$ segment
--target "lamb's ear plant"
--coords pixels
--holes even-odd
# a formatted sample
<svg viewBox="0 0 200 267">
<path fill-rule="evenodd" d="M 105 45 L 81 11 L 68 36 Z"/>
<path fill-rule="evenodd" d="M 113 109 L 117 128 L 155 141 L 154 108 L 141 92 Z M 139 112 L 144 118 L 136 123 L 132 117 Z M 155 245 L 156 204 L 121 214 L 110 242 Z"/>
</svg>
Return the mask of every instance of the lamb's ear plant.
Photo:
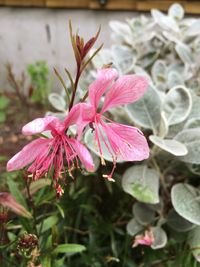
<svg viewBox="0 0 200 267">
<path fill-rule="evenodd" d="M 178 4 L 173 4 L 165 14 L 155 9 L 151 10 L 151 16 L 141 15 L 125 21 L 110 21 L 110 26 L 112 33 L 113 44 L 110 48 L 102 49 L 92 61 L 92 67 L 96 68 L 111 62 L 121 75 L 128 74 L 142 74 L 149 80 L 149 88 L 141 99 L 135 103 L 125 106 L 125 112 L 121 109 L 110 110 L 110 116 L 122 121 L 127 121 L 140 127 L 147 135 L 151 149 L 150 158 L 141 164 L 135 164 L 127 168 L 122 177 L 122 187 L 124 191 L 132 196 L 135 203 L 133 207 L 133 217 L 127 225 L 128 233 L 138 241 L 137 234 L 143 235 L 143 243 L 147 235 L 143 233 L 147 228 L 151 230 L 153 240 L 150 246 L 154 249 L 165 247 L 169 243 L 176 239 L 176 234 L 180 233 L 185 237 L 184 241 L 187 245 L 187 253 L 191 252 L 200 263 L 200 204 L 199 200 L 200 194 L 199 184 L 200 168 L 200 19 L 184 17 L 184 8 Z M 86 135 L 88 146 L 92 147 L 90 140 Z"/>
</svg>

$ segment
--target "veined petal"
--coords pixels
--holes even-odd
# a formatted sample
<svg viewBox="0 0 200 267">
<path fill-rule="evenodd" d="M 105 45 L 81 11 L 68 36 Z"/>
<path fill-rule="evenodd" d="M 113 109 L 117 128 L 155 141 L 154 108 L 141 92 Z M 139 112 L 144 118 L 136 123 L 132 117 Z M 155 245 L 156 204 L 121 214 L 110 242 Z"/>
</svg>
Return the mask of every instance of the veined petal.
<svg viewBox="0 0 200 267">
<path fill-rule="evenodd" d="M 62 131 L 63 129 L 63 123 L 57 118 L 53 116 L 49 116 L 42 118 L 38 118 L 32 121 L 25 125 L 22 129 L 22 133 L 25 135 L 32 135 L 36 134 L 41 133 L 44 131 L 50 130 L 54 130 L 58 132 Z"/>
<path fill-rule="evenodd" d="M 81 106 L 80 106 L 81 104 L 79 103 L 75 105 L 71 108 L 71 109 L 64 121 L 65 128 L 68 128 L 70 125 L 77 124 L 79 120 L 80 116 L 80 110 Z"/>
<path fill-rule="evenodd" d="M 94 171 L 94 165 L 93 160 L 90 153 L 89 152 L 85 146 L 75 139 L 71 139 L 67 142 L 71 142 L 70 143 L 76 152 L 78 156 L 78 157 L 86 169 L 86 170 L 90 172 Z"/>
<path fill-rule="evenodd" d="M 101 113 L 103 113 L 107 110 L 111 108 L 119 105 L 128 104 L 136 101 L 143 96 L 148 87 L 148 83 L 146 79 L 144 77 L 136 75 L 125 75 L 117 80 L 112 86 L 111 88 L 106 95 L 105 98 Z"/>
<path fill-rule="evenodd" d="M 82 133 L 84 129 L 89 123 L 93 121 L 95 114 L 96 114 L 94 109 L 91 104 L 84 103 L 80 103 L 79 106 L 80 114 L 79 118 L 77 122 L 77 128 L 78 140 L 80 140 Z"/>
<path fill-rule="evenodd" d="M 101 96 L 105 93 L 106 89 L 111 85 L 114 80 L 115 79 L 116 79 L 118 75 L 116 70 L 111 68 L 106 68 L 98 70 L 98 71 L 96 80 L 89 86 L 89 98 L 91 103 L 95 110 L 97 109 Z"/>
<path fill-rule="evenodd" d="M 50 141 L 49 139 L 43 138 L 38 138 L 27 145 L 19 152 L 10 159 L 7 164 L 7 171 L 9 171 L 18 170 L 26 166 L 35 160 L 35 158 L 39 155 L 46 149 L 48 149 L 48 145 Z"/>
<path fill-rule="evenodd" d="M 140 161 L 148 158 L 149 156 L 149 147 L 145 137 L 144 136 L 142 132 L 138 129 L 134 127 L 124 125 L 115 123 L 101 123 L 102 127 L 102 128 L 107 136 L 109 142 L 112 149 L 117 157 L 126 161 Z"/>
</svg>

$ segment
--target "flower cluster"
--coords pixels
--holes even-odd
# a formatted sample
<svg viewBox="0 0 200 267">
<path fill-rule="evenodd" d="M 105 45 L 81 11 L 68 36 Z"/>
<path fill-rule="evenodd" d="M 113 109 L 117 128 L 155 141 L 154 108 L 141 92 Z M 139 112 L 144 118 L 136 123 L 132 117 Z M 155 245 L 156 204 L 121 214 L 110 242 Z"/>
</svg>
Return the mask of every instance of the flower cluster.
<svg viewBox="0 0 200 267">
<path fill-rule="evenodd" d="M 149 157 L 149 148 L 146 139 L 140 130 L 134 127 L 124 125 L 111 121 L 103 114 L 108 110 L 117 106 L 134 102 L 142 96 L 148 87 L 146 79 L 140 76 L 134 75 L 126 75 L 117 79 L 118 74 L 116 70 L 111 68 L 103 68 L 98 71 L 96 80 L 89 86 L 89 103 L 79 103 L 73 106 L 64 121 L 60 121 L 57 117 L 49 116 L 42 118 L 38 118 L 30 122 L 23 127 L 22 132 L 25 135 L 33 135 L 40 134 L 49 130 L 51 134 L 50 138 L 40 137 L 28 144 L 19 152 L 15 156 L 11 158 L 7 164 L 7 171 L 17 170 L 26 167 L 28 172 L 32 177 L 35 180 L 48 175 L 52 177 L 54 185 L 58 196 L 62 195 L 63 191 L 59 182 L 64 180 L 67 174 L 73 177 L 73 170 L 83 166 L 86 170 L 92 172 L 94 169 L 93 161 L 89 151 L 80 141 L 86 127 L 91 127 L 94 132 L 95 139 L 101 158 L 102 164 L 105 164 L 102 151 L 102 144 L 106 147 L 113 159 L 113 169 L 109 175 L 103 175 L 113 181 L 113 174 L 117 159 L 128 161 L 137 161 L 145 159 Z M 77 125 L 77 132 L 73 137 L 69 133 L 69 127 L 73 125 Z M 100 100 L 105 93 L 103 105 L 100 109 Z"/>
</svg>

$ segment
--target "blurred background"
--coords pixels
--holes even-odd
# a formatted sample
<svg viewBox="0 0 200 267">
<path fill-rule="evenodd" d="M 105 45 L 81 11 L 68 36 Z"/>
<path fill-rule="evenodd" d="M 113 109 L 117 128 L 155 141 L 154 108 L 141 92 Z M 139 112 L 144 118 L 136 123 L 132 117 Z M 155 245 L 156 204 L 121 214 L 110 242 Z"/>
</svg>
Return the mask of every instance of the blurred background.
<svg viewBox="0 0 200 267">
<path fill-rule="evenodd" d="M 62 72 L 62 69 L 67 66 L 70 70 L 74 70 L 74 66 L 73 56 L 69 39 L 68 26 L 68 19 L 72 20 L 74 29 L 79 29 L 80 34 L 87 39 L 94 35 L 101 24 L 101 33 L 98 42 L 104 43 L 104 47 L 109 47 L 111 43 L 111 31 L 108 25 L 110 20 L 119 20 L 123 21 L 127 18 L 131 18 L 135 16 L 140 12 L 144 11 L 146 12 L 155 7 L 160 10 L 167 11 L 170 5 L 175 2 L 179 2 L 188 14 L 200 14 L 200 2 L 196 1 L 144 0 L 140 1 L 136 0 L 79 0 L 72 1 L 68 0 L 12 0 L 0 0 L 0 69 L 0 91 L 10 88 L 9 87 L 7 76 L 7 70 L 5 66 L 8 62 L 12 64 L 13 72 L 18 76 L 24 69 L 26 65 L 34 62 L 40 60 L 48 61 L 48 65 L 51 72 L 55 66 Z M 54 77 L 54 87 L 57 87 Z"/>
</svg>

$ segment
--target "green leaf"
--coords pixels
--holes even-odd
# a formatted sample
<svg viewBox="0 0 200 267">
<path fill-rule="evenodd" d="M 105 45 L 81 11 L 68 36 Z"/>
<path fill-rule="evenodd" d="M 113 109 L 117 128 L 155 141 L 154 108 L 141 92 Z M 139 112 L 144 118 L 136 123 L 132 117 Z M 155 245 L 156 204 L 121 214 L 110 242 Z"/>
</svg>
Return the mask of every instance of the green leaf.
<svg viewBox="0 0 200 267">
<path fill-rule="evenodd" d="M 54 254 L 63 253 L 71 254 L 71 253 L 75 254 L 73 253 L 78 253 L 82 252 L 86 250 L 86 247 L 82 245 L 78 244 L 60 244 L 62 245 L 58 245 L 53 251 Z"/>
<path fill-rule="evenodd" d="M 196 224 L 196 225 L 200 225 L 200 204 L 198 199 L 199 195 L 199 191 L 195 188 L 190 185 L 182 183 L 178 183 L 180 184 L 177 184 L 172 187 L 171 194 L 172 204 L 176 212 L 181 216 L 190 222 Z"/>
<path fill-rule="evenodd" d="M 42 258 L 41 262 L 42 266 L 47 267 L 51 267 L 52 266 L 51 263 L 51 256 L 49 255 L 50 256 L 46 256 Z"/>
<path fill-rule="evenodd" d="M 27 203 L 26 203 L 25 199 L 22 194 L 19 190 L 16 183 L 11 179 L 13 178 L 8 178 L 7 181 L 8 186 L 11 193 L 14 197 L 18 203 L 19 203 L 27 209 L 28 209 Z"/>
<path fill-rule="evenodd" d="M 188 116 L 191 110 L 192 106 L 192 99 L 191 95 L 189 91 L 186 87 L 180 85 L 172 88 L 169 91 L 166 95 L 162 106 L 162 112 L 166 119 L 168 123 L 168 125 L 172 125 L 177 124 L 185 120 Z"/>
<path fill-rule="evenodd" d="M 196 164 L 200 164 L 200 156 L 199 158 L 200 152 L 200 128 L 193 128 L 191 129 L 187 129 L 182 131 L 175 136 L 175 139 L 180 142 L 184 144 L 187 148 L 188 152 L 185 156 L 180 157 L 181 160 L 188 163 Z"/>
<path fill-rule="evenodd" d="M 158 193 L 159 187 L 159 177 L 157 172 L 153 169 L 149 169 L 146 165 L 141 165 L 143 166 L 134 166 L 127 169 L 124 174 L 122 178 L 122 186 L 125 192 L 127 192 L 138 200 L 142 202 L 148 203 L 155 204 L 159 202 L 159 197 Z"/>
<path fill-rule="evenodd" d="M 161 116 L 160 112 L 161 102 L 158 94 L 151 85 L 148 89 L 147 91 L 141 99 L 135 103 L 131 104 L 126 107 L 126 109 L 131 119 L 138 125 L 148 129 L 152 129 L 155 135 L 158 132 Z"/>
<path fill-rule="evenodd" d="M 162 149 L 176 156 L 183 156 L 187 154 L 188 152 L 188 151 L 185 145 L 182 143 L 178 141 L 171 139 L 163 139 L 160 137 L 154 135 L 150 135 L 152 136 L 149 136 L 150 141 Z"/>
<path fill-rule="evenodd" d="M 51 184 L 51 180 L 47 178 L 44 178 L 40 179 L 36 181 L 32 181 L 30 185 L 30 194 L 32 195 L 38 191 L 40 189 L 46 186 L 50 186 Z"/>
<path fill-rule="evenodd" d="M 192 230 L 190 232 L 188 236 L 188 240 L 187 241 L 194 256 L 199 263 L 200 261 L 200 226 L 199 226 L 197 227 L 196 227 Z"/>
<path fill-rule="evenodd" d="M 37 224 L 38 233 L 40 230 L 42 234 L 43 233 L 48 230 L 52 228 L 58 221 L 58 217 L 57 217 L 53 215 L 49 217 L 45 219 L 43 219 L 45 220 L 38 225 Z"/>
</svg>

